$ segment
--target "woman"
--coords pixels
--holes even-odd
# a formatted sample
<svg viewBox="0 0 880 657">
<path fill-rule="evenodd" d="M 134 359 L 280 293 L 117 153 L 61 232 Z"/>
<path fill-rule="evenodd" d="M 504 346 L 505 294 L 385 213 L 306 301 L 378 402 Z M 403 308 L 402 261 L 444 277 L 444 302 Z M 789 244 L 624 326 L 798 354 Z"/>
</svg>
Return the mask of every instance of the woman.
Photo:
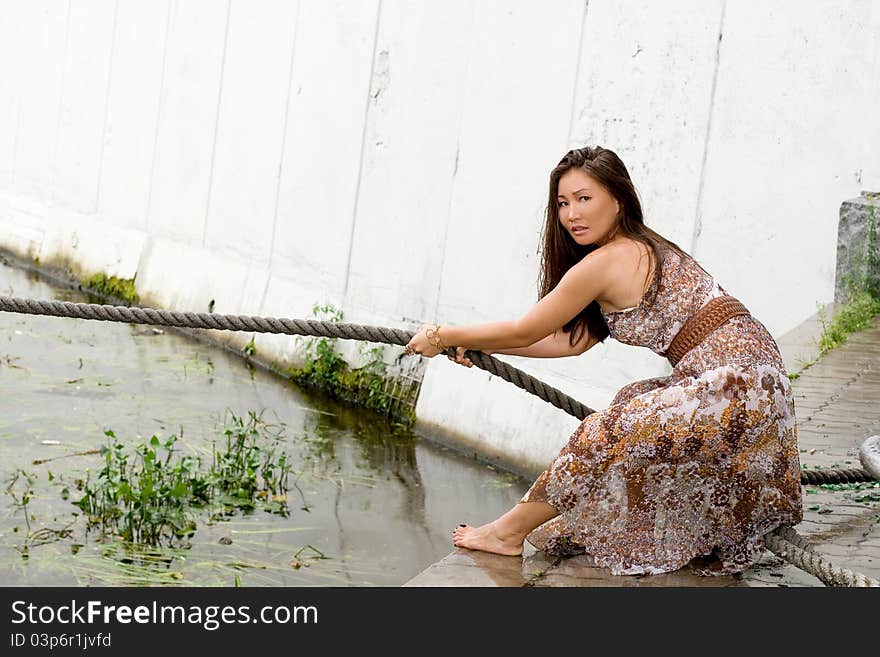
<svg viewBox="0 0 880 657">
<path fill-rule="evenodd" d="M 608 567 L 616 574 L 663 573 L 693 562 L 702 573 L 739 573 L 757 561 L 763 549 L 763 535 L 781 525 L 795 525 L 803 518 L 794 405 L 789 380 L 776 344 L 767 330 L 687 254 L 644 224 L 640 203 L 624 164 L 611 150 L 596 147 L 570 150 L 551 173 L 543 241 L 541 299 L 519 320 L 466 326 L 422 326 L 405 349 L 429 358 L 455 344 L 458 362 L 471 367 L 464 349 L 533 357 L 560 357 L 581 354 L 609 336 L 628 344 L 644 346 L 669 359 L 674 367 L 670 375 L 631 383 L 619 391 L 608 408 L 586 417 L 561 451 L 515 507 L 496 520 L 480 527 L 461 525 L 452 532 L 455 546 L 507 555 L 521 555 L 524 539 L 551 554 L 590 553 L 598 566 Z"/>
</svg>

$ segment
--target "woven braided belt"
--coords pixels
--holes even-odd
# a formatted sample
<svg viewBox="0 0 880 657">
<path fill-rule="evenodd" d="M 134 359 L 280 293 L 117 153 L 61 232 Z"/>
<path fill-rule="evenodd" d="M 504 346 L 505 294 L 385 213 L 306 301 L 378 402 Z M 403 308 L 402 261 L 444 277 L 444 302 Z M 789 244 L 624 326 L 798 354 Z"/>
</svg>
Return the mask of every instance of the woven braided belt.
<svg viewBox="0 0 880 657">
<path fill-rule="evenodd" d="M 667 357 L 673 367 L 692 349 L 701 343 L 707 336 L 734 316 L 750 314 L 743 304 L 735 298 L 730 296 L 720 296 L 712 299 L 684 324 L 673 339 L 667 352 Z"/>
</svg>

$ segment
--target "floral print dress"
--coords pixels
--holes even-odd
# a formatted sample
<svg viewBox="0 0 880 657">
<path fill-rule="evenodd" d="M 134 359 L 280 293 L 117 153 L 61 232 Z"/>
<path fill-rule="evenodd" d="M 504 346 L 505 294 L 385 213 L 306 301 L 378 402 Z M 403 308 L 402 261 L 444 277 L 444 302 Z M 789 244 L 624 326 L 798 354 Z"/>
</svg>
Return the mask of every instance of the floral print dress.
<svg viewBox="0 0 880 657">
<path fill-rule="evenodd" d="M 520 502 L 548 502 L 560 513 L 527 536 L 530 543 L 550 554 L 565 555 L 587 552 L 598 566 L 607 567 L 615 574 L 654 574 L 676 570 L 691 562 L 700 573 L 718 574 L 744 571 L 761 557 L 765 534 L 782 525 L 795 525 L 803 519 L 795 411 L 790 382 L 776 343 L 763 325 L 750 315 L 732 317 L 680 360 L 670 375 L 631 383 L 618 392 L 607 409 L 586 416 L 559 454 L 525 494 Z M 679 328 L 711 298 L 728 294 L 691 257 L 671 250 L 664 255 L 662 276 L 654 275 L 638 307 L 604 314 L 612 337 L 623 343 L 647 347 L 664 357 Z"/>
</svg>

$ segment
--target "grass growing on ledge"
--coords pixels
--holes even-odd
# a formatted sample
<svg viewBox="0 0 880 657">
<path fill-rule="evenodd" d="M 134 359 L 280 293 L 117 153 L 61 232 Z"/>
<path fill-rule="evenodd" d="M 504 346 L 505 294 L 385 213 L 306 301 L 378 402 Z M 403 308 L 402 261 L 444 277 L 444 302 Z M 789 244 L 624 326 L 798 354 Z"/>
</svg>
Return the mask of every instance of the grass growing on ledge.
<svg viewBox="0 0 880 657">
<path fill-rule="evenodd" d="M 817 362 L 819 358 L 831 350 L 845 343 L 849 334 L 861 331 L 871 327 L 873 318 L 880 314 L 880 299 L 869 292 L 863 291 L 851 297 L 850 301 L 836 310 L 829 320 L 822 309 L 819 309 L 818 317 L 823 329 L 818 341 L 819 353 L 809 361 L 801 363 L 803 372 Z M 800 377 L 800 372 L 787 375 L 792 382 Z"/>
<path fill-rule="evenodd" d="M 876 205 L 871 204 L 866 232 L 866 237 L 862 249 L 853 256 L 850 263 L 850 271 L 844 276 L 844 284 L 848 300 L 832 314 L 829 320 L 820 305 L 818 317 L 823 329 L 817 344 L 819 353 L 809 361 L 802 363 L 802 371 L 816 363 L 818 359 L 829 351 L 845 343 L 849 334 L 861 331 L 870 327 L 875 316 L 880 315 L 880 292 L 876 285 L 876 276 L 880 268 L 880 251 L 877 238 Z M 793 373 L 788 375 L 791 381 L 798 379 L 801 373 Z"/>
<path fill-rule="evenodd" d="M 130 305 L 139 303 L 140 298 L 135 287 L 135 279 L 122 279 L 115 276 L 108 277 L 104 272 L 95 273 L 90 279 L 83 279 L 81 287 L 92 290 L 99 294 L 122 300 Z"/>
<path fill-rule="evenodd" d="M 848 334 L 864 330 L 870 327 L 871 321 L 876 315 L 880 314 L 880 299 L 868 292 L 864 291 L 854 296 L 849 302 L 833 314 L 832 318 L 827 323 L 823 313 L 818 314 L 823 327 L 823 331 L 819 341 L 820 355 L 845 343 Z"/>
<path fill-rule="evenodd" d="M 875 288 L 874 279 L 880 267 L 880 257 L 878 251 L 877 228 L 875 218 L 875 206 L 872 205 L 866 229 L 866 238 L 862 249 L 853 259 L 851 270 L 845 277 L 845 285 L 847 292 L 847 302 L 833 314 L 832 318 L 828 322 L 820 309 L 819 316 L 823 329 L 819 342 L 820 356 L 845 343 L 848 334 L 864 330 L 870 326 L 872 318 L 880 313 L 880 291 Z"/>
</svg>

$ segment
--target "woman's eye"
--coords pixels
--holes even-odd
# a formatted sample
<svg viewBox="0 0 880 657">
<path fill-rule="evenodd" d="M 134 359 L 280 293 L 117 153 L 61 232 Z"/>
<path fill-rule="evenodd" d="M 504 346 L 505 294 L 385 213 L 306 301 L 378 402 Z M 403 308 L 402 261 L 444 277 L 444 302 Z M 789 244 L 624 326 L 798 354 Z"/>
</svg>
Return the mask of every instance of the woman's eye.
<svg viewBox="0 0 880 657">
<path fill-rule="evenodd" d="M 561 202 L 558 202 L 558 207 L 563 207 L 567 205 L 567 202 L 563 201 L 559 201 Z"/>
<path fill-rule="evenodd" d="M 585 201 L 590 199 L 591 197 L 585 196 L 578 197 L 580 198 L 578 199 L 581 200 Z"/>
</svg>

